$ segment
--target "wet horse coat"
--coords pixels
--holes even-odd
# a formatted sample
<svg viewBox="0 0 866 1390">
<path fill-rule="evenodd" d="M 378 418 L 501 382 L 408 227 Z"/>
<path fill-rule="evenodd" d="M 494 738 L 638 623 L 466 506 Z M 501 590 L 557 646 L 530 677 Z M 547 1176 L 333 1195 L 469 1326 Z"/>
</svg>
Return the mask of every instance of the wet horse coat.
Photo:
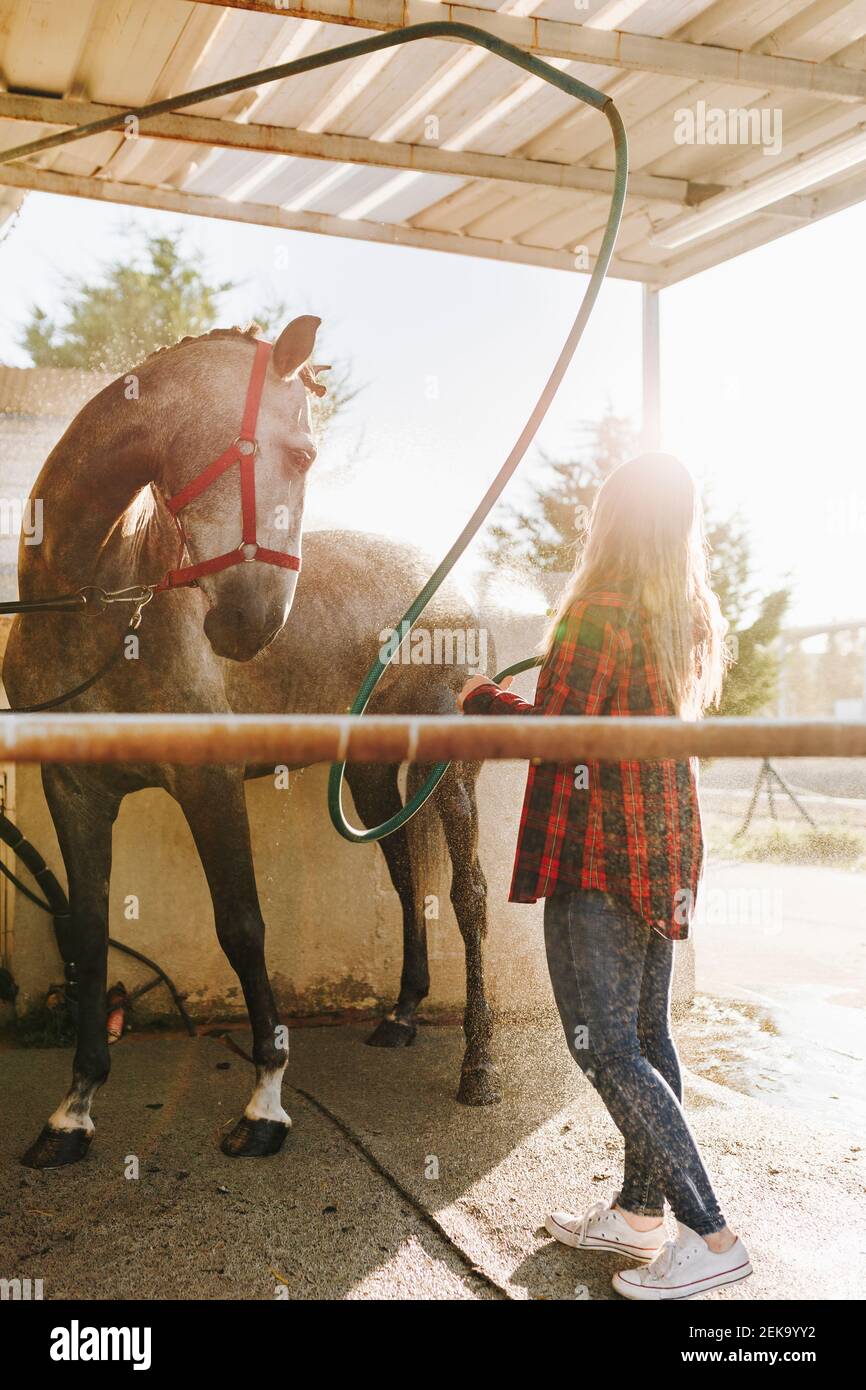
<svg viewBox="0 0 866 1390">
<path fill-rule="evenodd" d="M 201 575 L 196 586 L 158 595 L 144 610 L 137 657 L 119 662 L 102 681 L 67 706 L 70 710 L 141 712 L 339 712 L 348 706 L 377 649 L 427 575 L 425 562 L 414 549 L 356 533 L 319 532 L 304 541 L 302 577 L 290 568 L 252 563 Z M 190 827 L 209 885 L 218 938 L 241 983 L 252 1027 L 256 1085 L 246 1111 L 221 1147 L 233 1157 L 275 1153 L 290 1126 L 279 1095 L 286 1058 L 264 955 L 264 929 L 253 869 L 243 780 L 274 769 L 159 765 L 45 765 L 42 780 L 70 883 L 70 945 L 77 976 L 79 1018 L 72 1087 L 23 1160 L 36 1168 L 72 1162 L 86 1154 L 92 1135 L 91 1101 L 109 1071 L 105 998 L 112 828 L 124 795 L 145 787 L 162 787 L 177 800 Z M 33 491 L 44 503 L 43 545 L 20 547 L 20 597 L 44 597 L 96 582 L 107 589 L 157 582 L 177 561 L 177 527 L 166 504 L 237 437 L 255 346 L 249 334 L 221 330 L 156 353 L 131 375 L 114 382 L 84 407 L 48 458 Z M 259 545 L 299 556 L 306 477 L 316 452 L 308 400 L 309 368 L 318 320 L 304 316 L 288 325 L 275 345 L 265 375 L 257 427 L 256 516 Z M 482 962 L 487 887 L 477 858 L 476 766 L 454 765 L 433 797 L 452 863 L 452 902 L 465 945 L 467 966 L 466 1047 L 458 1098 L 474 1105 L 496 1100 Z M 13 708 L 51 698 L 91 674 L 121 638 L 126 615 L 110 610 L 98 617 L 42 614 L 16 618 L 2 673 Z M 404 958 L 398 1001 L 368 1041 L 379 1046 L 406 1046 L 416 1035 L 415 1012 L 429 989 L 424 911 L 423 848 L 412 825 L 380 843 L 403 913 Z M 183 514 L 188 557 L 194 564 L 229 551 L 242 540 L 238 470 L 228 468 Z M 370 708 L 380 712 L 449 713 L 468 670 L 457 662 L 440 666 L 398 665 L 385 678 Z M 401 805 L 396 767 L 356 765 L 347 774 L 358 814 L 367 826 L 382 822 Z M 456 588 L 445 585 L 425 613 L 424 626 L 467 631 L 478 621 Z"/>
</svg>

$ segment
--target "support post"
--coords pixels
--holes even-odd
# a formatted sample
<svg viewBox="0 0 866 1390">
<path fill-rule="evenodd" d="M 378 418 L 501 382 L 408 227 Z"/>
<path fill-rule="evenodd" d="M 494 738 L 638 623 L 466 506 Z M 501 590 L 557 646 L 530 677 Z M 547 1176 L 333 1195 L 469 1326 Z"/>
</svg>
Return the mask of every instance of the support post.
<svg viewBox="0 0 866 1390">
<path fill-rule="evenodd" d="M 660 346 L 659 291 L 654 286 L 644 285 L 642 293 L 642 377 L 643 383 L 641 440 L 644 451 L 659 450 L 661 435 L 660 388 Z"/>
</svg>

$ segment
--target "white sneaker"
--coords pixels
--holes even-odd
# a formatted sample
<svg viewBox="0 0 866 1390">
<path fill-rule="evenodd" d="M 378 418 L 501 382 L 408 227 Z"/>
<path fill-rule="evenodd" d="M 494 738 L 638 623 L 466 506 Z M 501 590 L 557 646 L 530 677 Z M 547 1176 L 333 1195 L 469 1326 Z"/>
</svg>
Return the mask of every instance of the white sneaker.
<svg viewBox="0 0 866 1390">
<path fill-rule="evenodd" d="M 612 1282 L 615 1290 L 628 1299 L 658 1301 L 690 1298 L 714 1288 L 741 1281 L 752 1273 L 748 1254 L 741 1240 L 737 1239 L 728 1251 L 718 1254 L 711 1251 L 702 1237 L 678 1222 L 678 1238 L 667 1242 L 651 1265 L 643 1268 L 625 1270 L 614 1275 Z"/>
<path fill-rule="evenodd" d="M 638 1260 L 652 1260 L 663 1247 L 665 1240 L 664 1225 L 645 1231 L 637 1231 L 630 1226 L 622 1214 L 614 1209 L 619 1193 L 608 1204 L 601 1201 L 590 1207 L 583 1217 L 560 1211 L 552 1212 L 545 1220 L 546 1229 L 559 1242 L 576 1248 L 614 1250 Z"/>
</svg>

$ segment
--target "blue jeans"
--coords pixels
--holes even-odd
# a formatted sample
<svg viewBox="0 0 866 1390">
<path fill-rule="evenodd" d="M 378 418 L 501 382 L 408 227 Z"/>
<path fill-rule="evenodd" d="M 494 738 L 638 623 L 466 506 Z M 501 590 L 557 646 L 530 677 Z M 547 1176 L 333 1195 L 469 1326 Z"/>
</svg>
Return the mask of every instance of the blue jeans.
<svg viewBox="0 0 866 1390">
<path fill-rule="evenodd" d="M 705 1237 L 726 1225 L 682 1108 L 682 1086 L 677 1053 L 670 1029 L 670 994 L 674 943 L 654 931 L 626 906 L 601 891 L 563 891 L 545 900 L 545 940 L 550 977 L 568 1045 L 573 1057 L 598 1092 L 625 1141 L 624 1177 L 617 1205 L 629 1212 L 662 1217 L 666 1197 L 678 1221 Z"/>
</svg>

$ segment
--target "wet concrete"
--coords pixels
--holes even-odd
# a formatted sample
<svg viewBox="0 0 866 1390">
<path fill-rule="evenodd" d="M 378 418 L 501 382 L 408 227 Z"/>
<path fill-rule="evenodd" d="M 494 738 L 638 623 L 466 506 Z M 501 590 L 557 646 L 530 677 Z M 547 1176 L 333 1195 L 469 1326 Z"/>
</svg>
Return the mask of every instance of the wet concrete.
<svg viewBox="0 0 866 1390">
<path fill-rule="evenodd" d="M 786 1109 L 795 1109 L 814 1124 L 838 1128 L 857 1136 L 866 1147 L 866 1084 L 864 1016 L 857 1010 L 842 1010 L 820 999 L 820 992 L 813 987 L 798 1008 L 796 1000 L 783 1007 L 698 995 L 683 1025 L 680 1037 L 680 1055 L 701 1076 Z"/>
<path fill-rule="evenodd" d="M 703 1073 L 782 1106 L 793 1106 L 818 1125 L 844 1128 L 866 1135 L 866 875 L 817 866 L 711 862 L 699 901 L 695 928 L 698 1004 L 683 1021 L 683 1036 L 695 1044 L 685 1059 Z"/>
<path fill-rule="evenodd" d="M 471 1111 L 453 1102 L 462 1047 L 457 1028 L 423 1027 L 415 1048 L 391 1053 L 365 1048 L 359 1027 L 292 1030 L 287 1103 L 295 1128 L 281 1155 L 266 1161 L 232 1161 L 219 1154 L 218 1138 L 245 1104 L 252 1074 L 248 1065 L 217 1039 L 129 1038 L 113 1050 L 113 1078 L 97 1100 L 97 1139 L 85 1163 L 40 1175 L 19 1168 L 17 1158 L 65 1087 L 71 1054 L 61 1051 L 7 1050 L 0 1053 L 0 1277 L 43 1278 L 45 1298 L 225 1298 L 362 1299 L 615 1299 L 609 1280 L 621 1261 L 605 1254 L 582 1254 L 554 1245 L 539 1227 L 552 1205 L 585 1205 L 615 1191 L 620 1162 L 620 1139 L 600 1103 L 572 1065 L 553 1017 L 500 1027 L 498 1044 L 505 1084 L 501 1106 Z M 866 1165 L 856 1139 L 689 1073 L 686 1104 L 729 1222 L 746 1240 L 756 1272 L 751 1281 L 708 1296 L 719 1299 L 852 1299 L 862 1297 L 866 1243 Z"/>
</svg>

